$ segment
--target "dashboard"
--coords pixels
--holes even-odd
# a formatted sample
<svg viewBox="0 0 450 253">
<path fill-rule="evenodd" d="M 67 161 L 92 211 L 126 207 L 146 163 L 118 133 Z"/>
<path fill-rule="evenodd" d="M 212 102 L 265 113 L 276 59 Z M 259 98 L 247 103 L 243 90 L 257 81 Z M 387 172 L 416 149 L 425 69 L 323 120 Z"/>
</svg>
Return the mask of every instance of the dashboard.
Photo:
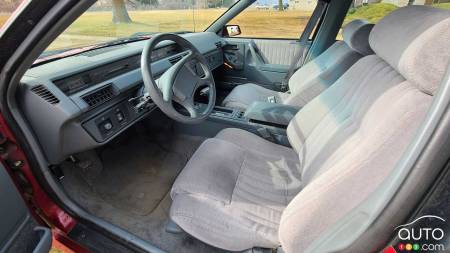
<svg viewBox="0 0 450 253">
<path fill-rule="evenodd" d="M 67 95 L 71 95 L 79 91 L 112 78 L 131 71 L 140 68 L 141 55 L 139 54 L 120 60 L 80 73 L 54 81 L 54 84 Z M 152 53 L 151 60 L 155 62 L 163 59 L 172 56 L 182 53 L 182 49 L 176 43 L 155 49 Z M 90 51 L 86 53 L 89 56 L 99 53 Z"/>
<path fill-rule="evenodd" d="M 30 68 L 22 78 L 18 100 L 27 119 L 39 140 L 50 163 L 56 164 L 64 160 L 67 156 L 103 145 L 144 117 L 157 107 L 153 105 L 143 110 L 136 110 L 132 100 L 142 91 L 143 84 L 140 67 L 141 53 L 146 41 L 139 41 L 130 43 L 93 50 Z M 222 48 L 225 43 L 222 38 L 213 33 L 205 32 L 185 34 L 181 35 L 195 46 L 206 58 L 211 70 L 218 68 L 223 64 L 223 55 Z M 162 41 L 152 53 L 152 67 L 153 75 L 157 77 L 183 57 L 183 49 L 169 41 Z M 195 61 L 191 67 L 196 68 Z"/>
</svg>

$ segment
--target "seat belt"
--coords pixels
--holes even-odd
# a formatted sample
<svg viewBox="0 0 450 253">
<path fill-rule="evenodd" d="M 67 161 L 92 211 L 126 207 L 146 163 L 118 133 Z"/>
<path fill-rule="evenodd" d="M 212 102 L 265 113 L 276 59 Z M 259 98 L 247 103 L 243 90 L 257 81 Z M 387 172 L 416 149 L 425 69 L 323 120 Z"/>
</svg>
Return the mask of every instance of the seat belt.
<svg viewBox="0 0 450 253">
<path fill-rule="evenodd" d="M 251 52 L 257 59 L 256 59 L 259 63 L 260 64 L 264 64 L 266 63 L 264 58 L 263 58 L 261 53 L 257 45 L 253 39 L 252 38 L 249 42 L 249 48 Z"/>
<path fill-rule="evenodd" d="M 308 52 L 307 47 L 309 39 L 316 26 L 321 18 L 324 14 L 327 8 L 328 3 L 324 1 L 318 1 L 317 6 L 314 10 L 312 15 L 305 28 L 299 40 L 299 46 L 300 50 L 297 53 L 292 60 L 288 71 L 281 84 L 281 91 L 285 92 L 289 90 L 288 84 L 290 77 L 294 74 L 297 69 L 303 65 L 305 59 Z"/>
</svg>

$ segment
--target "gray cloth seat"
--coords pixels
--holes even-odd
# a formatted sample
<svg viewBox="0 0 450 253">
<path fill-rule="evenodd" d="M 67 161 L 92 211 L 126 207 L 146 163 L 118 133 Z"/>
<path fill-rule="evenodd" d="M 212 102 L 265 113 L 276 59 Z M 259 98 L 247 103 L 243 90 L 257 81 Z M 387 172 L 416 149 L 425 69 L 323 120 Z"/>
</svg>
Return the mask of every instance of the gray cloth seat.
<svg viewBox="0 0 450 253">
<path fill-rule="evenodd" d="M 286 253 L 307 252 L 309 246 L 331 227 L 366 199 L 389 175 L 415 135 L 430 106 L 450 60 L 450 49 L 447 45 L 450 38 L 450 11 L 422 6 L 410 6 L 393 11 L 376 25 L 370 35 L 370 43 L 376 54 L 362 58 L 329 88 L 303 107 L 289 124 L 287 132 L 292 148 L 277 145 L 245 131 L 237 129 L 227 129 L 202 144 L 175 181 L 171 193 L 173 201 L 170 212 L 171 219 L 187 232 L 197 238 L 216 247 L 236 251 L 256 247 L 274 248 L 281 246 Z"/>
<path fill-rule="evenodd" d="M 298 155 L 291 149 L 267 141 L 253 134 L 237 129 L 225 129 L 214 138 L 206 140 L 199 148 L 196 154 L 196 158 L 190 160 L 172 188 L 172 198 L 177 200 L 173 202 L 171 209 L 171 217 L 175 217 L 174 222 L 190 223 L 195 220 L 196 231 L 211 231 L 207 233 L 195 233 L 191 235 L 206 242 L 215 241 L 220 242 L 222 237 L 227 236 L 226 241 L 233 241 L 233 245 L 219 243 L 215 246 L 232 250 L 241 250 L 263 242 L 262 247 L 270 247 L 278 243 L 278 228 L 282 213 L 289 202 L 300 189 Z M 202 207 L 194 212 L 190 209 L 187 213 L 184 206 L 193 206 Z M 224 222 L 219 224 L 212 222 L 217 219 L 218 209 Z M 179 198 L 180 194 L 184 197 Z"/>
<path fill-rule="evenodd" d="M 268 102 L 268 97 L 274 97 L 276 102 L 293 106 L 299 107 L 303 106 L 326 89 L 333 83 L 349 68 L 358 60 L 364 56 L 373 54 L 368 41 L 369 34 L 374 25 L 362 20 L 355 20 L 344 26 L 343 33 L 344 40 L 336 42 L 320 55 L 299 69 L 293 74 L 288 83 L 290 92 L 280 92 L 268 89 L 256 84 L 251 83 L 240 85 L 234 88 L 221 104 L 224 106 L 244 110 L 255 101 Z"/>
</svg>

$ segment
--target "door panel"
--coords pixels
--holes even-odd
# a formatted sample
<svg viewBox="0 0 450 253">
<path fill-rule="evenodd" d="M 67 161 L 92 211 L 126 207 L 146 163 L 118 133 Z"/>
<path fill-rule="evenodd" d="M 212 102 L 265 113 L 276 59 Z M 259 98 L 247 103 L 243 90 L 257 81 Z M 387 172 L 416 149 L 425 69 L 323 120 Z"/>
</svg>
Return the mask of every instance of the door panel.
<svg viewBox="0 0 450 253">
<path fill-rule="evenodd" d="M 45 253 L 49 252 L 52 240 L 50 229 L 38 226 L 34 219 L 30 215 L 29 211 L 17 189 L 3 165 L 0 164 L 0 248 L 0 252 L 22 252 Z"/>
<path fill-rule="evenodd" d="M 289 66 L 293 58 L 293 56 L 297 54 L 299 50 L 298 43 L 294 40 L 283 40 L 253 39 L 254 43 L 259 51 L 266 64 L 282 65 Z"/>
<path fill-rule="evenodd" d="M 220 80 L 217 85 L 218 89 L 229 90 L 240 84 L 250 83 L 255 83 L 269 89 L 276 90 L 280 90 L 280 85 L 289 70 L 289 66 L 294 57 L 301 49 L 297 40 L 254 39 L 248 38 L 226 38 L 228 44 L 224 48 L 224 56 L 226 64 L 221 74 Z"/>
</svg>

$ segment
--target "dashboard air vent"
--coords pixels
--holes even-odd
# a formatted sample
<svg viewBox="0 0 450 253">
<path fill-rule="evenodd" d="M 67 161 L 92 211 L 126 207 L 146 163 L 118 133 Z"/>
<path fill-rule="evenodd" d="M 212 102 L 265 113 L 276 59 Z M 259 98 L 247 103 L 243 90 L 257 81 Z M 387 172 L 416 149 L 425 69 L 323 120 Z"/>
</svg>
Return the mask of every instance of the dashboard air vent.
<svg viewBox="0 0 450 253">
<path fill-rule="evenodd" d="M 57 104 L 61 101 L 51 92 L 43 85 L 38 85 L 31 88 L 31 91 L 38 95 L 51 104 Z"/>
<path fill-rule="evenodd" d="M 183 56 L 180 55 L 173 57 L 169 59 L 169 62 L 173 65 L 179 61 L 182 57 Z"/>
<path fill-rule="evenodd" d="M 93 107 L 103 103 L 109 100 L 115 96 L 113 89 L 111 85 L 107 86 L 87 95 L 86 95 L 82 97 L 85 102 L 91 107 Z"/>
<path fill-rule="evenodd" d="M 222 43 L 223 42 L 219 41 L 215 43 L 216 47 L 218 48 L 222 48 Z"/>
</svg>

